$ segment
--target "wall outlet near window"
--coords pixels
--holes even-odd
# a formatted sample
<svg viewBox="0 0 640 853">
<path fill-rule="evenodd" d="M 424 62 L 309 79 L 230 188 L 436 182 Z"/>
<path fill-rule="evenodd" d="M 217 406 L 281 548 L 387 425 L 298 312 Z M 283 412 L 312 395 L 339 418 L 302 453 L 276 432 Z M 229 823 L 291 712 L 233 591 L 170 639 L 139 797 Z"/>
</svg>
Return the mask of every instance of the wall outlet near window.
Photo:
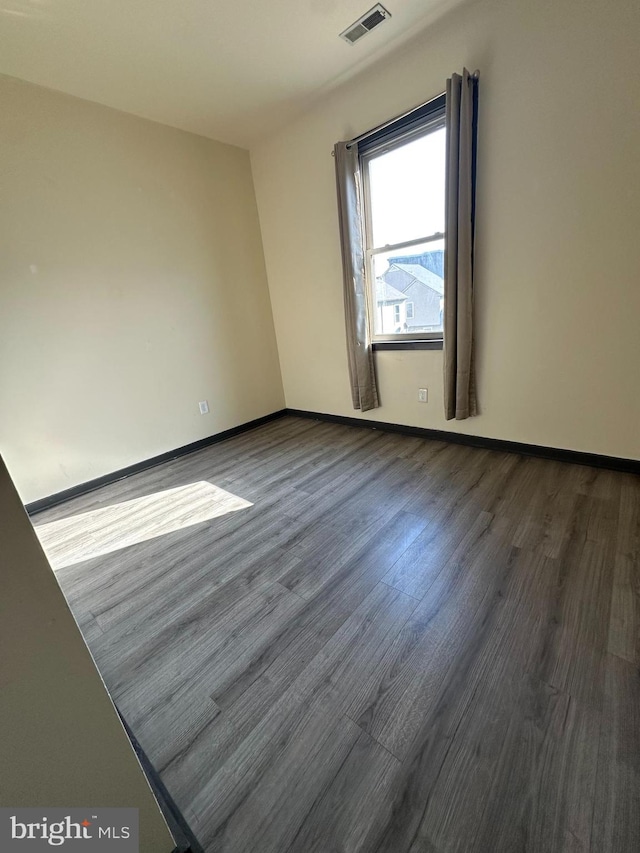
<svg viewBox="0 0 640 853">
<path fill-rule="evenodd" d="M 203 415 L 209 413 L 209 405 L 207 400 L 204 400 L 199 402 L 199 410 L 201 415 Z"/>
<path fill-rule="evenodd" d="M 428 401 L 428 389 L 426 388 L 422 388 L 418 389 L 418 401 L 423 403 L 427 403 Z"/>
</svg>

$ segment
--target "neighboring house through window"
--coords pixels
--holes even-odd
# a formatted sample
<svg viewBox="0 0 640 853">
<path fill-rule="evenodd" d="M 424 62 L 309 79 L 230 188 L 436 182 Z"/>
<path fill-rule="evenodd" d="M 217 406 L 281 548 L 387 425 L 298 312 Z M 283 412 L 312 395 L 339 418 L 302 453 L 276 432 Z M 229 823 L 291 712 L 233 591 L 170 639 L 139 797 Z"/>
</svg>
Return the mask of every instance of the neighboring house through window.
<svg viewBox="0 0 640 853">
<path fill-rule="evenodd" d="M 441 97 L 372 134 L 358 145 L 364 186 L 364 223 L 369 324 L 373 343 L 442 339 L 445 199 L 445 97 Z"/>
<path fill-rule="evenodd" d="M 404 332 L 407 327 L 406 306 L 407 298 L 405 294 L 381 278 L 376 281 L 375 298 L 375 305 L 376 317 L 373 321 L 381 328 L 387 328 L 399 333 Z"/>
<path fill-rule="evenodd" d="M 386 282 L 405 295 L 407 299 L 412 301 L 406 303 L 406 315 L 408 323 L 408 329 L 413 332 L 442 332 L 442 313 L 444 289 L 443 278 L 420 264 L 413 263 L 409 264 L 395 262 L 395 258 L 390 258 L 388 268 L 383 277 Z"/>
</svg>

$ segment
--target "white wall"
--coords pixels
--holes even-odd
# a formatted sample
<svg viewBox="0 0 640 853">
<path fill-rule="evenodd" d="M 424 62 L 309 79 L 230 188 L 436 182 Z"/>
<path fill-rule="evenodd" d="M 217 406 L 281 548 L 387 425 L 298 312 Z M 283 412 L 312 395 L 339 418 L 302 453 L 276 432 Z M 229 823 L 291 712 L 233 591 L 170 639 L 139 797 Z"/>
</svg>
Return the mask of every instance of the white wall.
<svg viewBox="0 0 640 853">
<path fill-rule="evenodd" d="M 354 417 L 348 389 L 332 147 L 336 140 L 349 138 L 443 91 L 446 77 L 463 66 L 481 69 L 477 257 L 477 347 L 481 416 L 464 422 L 445 422 L 442 412 L 442 353 L 429 351 L 389 352 L 377 354 L 382 407 L 366 414 L 367 418 L 633 458 L 640 458 L 640 333 L 640 72 L 640 7 L 635 0 L 607 3 L 590 0 L 480 0 L 457 8 L 395 54 L 314 105 L 304 116 L 252 150 L 252 160 L 287 406 Z M 417 388 L 429 386 L 429 404 L 417 403 Z"/>
<path fill-rule="evenodd" d="M 283 395 L 248 152 L 9 78 L 0 76 L 0 447 L 25 503 L 283 408 Z M 197 403 L 208 400 L 212 413 L 201 417 Z"/>
<path fill-rule="evenodd" d="M 3 579 L 0 600 L 0 684 L 0 719 L 3 725 L 0 740 L 0 807 L 126 807 L 139 809 L 140 853 L 168 853 L 176 847 L 87 647 L 71 613 L 0 456 L 0 575 Z"/>
</svg>

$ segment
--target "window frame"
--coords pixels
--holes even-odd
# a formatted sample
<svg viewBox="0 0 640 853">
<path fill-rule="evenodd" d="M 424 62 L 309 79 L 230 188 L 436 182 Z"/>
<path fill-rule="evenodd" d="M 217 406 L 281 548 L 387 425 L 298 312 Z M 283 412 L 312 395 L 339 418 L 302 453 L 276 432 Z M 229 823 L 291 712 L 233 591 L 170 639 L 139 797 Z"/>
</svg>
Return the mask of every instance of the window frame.
<svg viewBox="0 0 640 853">
<path fill-rule="evenodd" d="M 401 147 L 416 139 L 446 127 L 445 116 L 446 98 L 443 94 L 417 109 L 381 127 L 358 143 L 358 154 L 363 190 L 362 217 L 365 271 L 367 324 L 374 349 L 387 349 L 414 348 L 438 349 L 443 347 L 443 331 L 378 334 L 375 332 L 374 277 L 374 259 L 376 254 L 392 251 L 401 251 L 430 242 L 445 241 L 445 232 L 438 232 L 407 241 L 382 247 L 373 247 L 373 237 L 369 169 L 369 164 L 375 157 Z"/>
</svg>

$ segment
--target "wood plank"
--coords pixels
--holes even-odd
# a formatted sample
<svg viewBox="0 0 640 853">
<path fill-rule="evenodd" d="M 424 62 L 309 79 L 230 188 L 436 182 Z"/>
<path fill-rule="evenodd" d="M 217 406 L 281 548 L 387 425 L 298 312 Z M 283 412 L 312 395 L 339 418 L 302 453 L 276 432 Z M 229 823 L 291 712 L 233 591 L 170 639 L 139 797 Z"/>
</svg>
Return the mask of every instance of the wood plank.
<svg viewBox="0 0 640 853">
<path fill-rule="evenodd" d="M 548 603 L 547 638 L 540 651 L 538 660 L 532 663 L 533 670 L 541 680 L 569 693 L 589 707 L 600 707 L 604 685 L 603 661 L 607 650 L 612 586 L 612 568 L 607 558 L 609 552 L 606 546 L 585 541 L 575 550 L 571 547 L 559 561 L 560 569 L 557 586 L 552 592 Z"/>
<path fill-rule="evenodd" d="M 338 716 L 329 709 L 317 705 L 313 699 L 293 701 L 287 693 L 283 699 L 251 733 L 193 800 L 190 810 L 198 816 L 195 831 L 202 843 L 212 850 L 240 852 L 258 848 L 265 853 L 279 853 L 293 842 L 304 819 L 321 793 L 335 776 L 360 735 L 358 727 L 345 716 Z"/>
<path fill-rule="evenodd" d="M 608 651 L 623 658 L 631 663 L 640 664 L 640 492 L 635 478 L 627 477 L 621 481 L 619 512 L 615 544 L 616 550 L 608 646 Z"/>
<path fill-rule="evenodd" d="M 334 850 L 349 853 L 366 850 L 366 839 L 376 825 L 384 822 L 390 806 L 390 795 L 396 774 L 399 768 L 399 762 L 367 734 L 362 732 L 331 782 L 312 806 L 286 853 L 327 853 Z"/>
<path fill-rule="evenodd" d="M 617 554 L 615 560 L 610 619 L 607 650 L 633 664 L 640 664 L 640 559 L 624 554 Z"/>
<path fill-rule="evenodd" d="M 606 688 L 601 730 L 594 817 L 591 842 L 593 851 L 634 851 L 640 849 L 640 735 L 640 682 L 637 667 L 613 655 L 607 655 L 605 660 Z"/>
</svg>

